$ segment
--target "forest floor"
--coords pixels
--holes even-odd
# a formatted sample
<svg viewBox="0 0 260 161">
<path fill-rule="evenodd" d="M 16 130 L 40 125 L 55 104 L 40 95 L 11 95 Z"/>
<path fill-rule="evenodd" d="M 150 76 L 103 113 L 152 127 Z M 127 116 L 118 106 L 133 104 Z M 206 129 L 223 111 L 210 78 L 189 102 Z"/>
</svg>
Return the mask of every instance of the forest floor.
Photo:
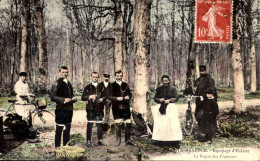
<svg viewBox="0 0 260 161">
<path fill-rule="evenodd" d="M 236 125 L 235 129 L 242 129 L 242 131 L 236 131 L 239 135 L 225 133 L 225 135 L 218 133 L 213 139 L 213 143 L 209 145 L 197 141 L 193 135 L 189 136 L 184 136 L 180 149 L 177 150 L 170 146 L 162 146 L 157 144 L 148 137 L 132 136 L 131 140 L 135 145 L 131 146 L 127 145 L 116 146 L 116 142 L 115 135 L 112 129 L 110 133 L 104 135 L 104 139 L 108 145 L 106 146 L 97 146 L 97 139 L 96 128 L 94 126 L 92 138 L 94 145 L 93 147 L 89 148 L 85 146 L 86 130 L 86 112 L 83 110 L 74 111 L 71 132 L 71 138 L 76 139 L 74 146 L 82 147 L 86 149 L 83 160 L 136 160 L 139 148 L 142 148 L 142 156 L 144 160 L 223 160 L 259 160 L 260 158 L 259 153 L 260 133 L 260 99 L 253 99 L 251 100 L 246 100 L 247 112 L 242 115 L 244 116 L 239 116 L 235 120 L 242 120 L 241 126 Z M 6 146 L 4 150 L 2 148 L 0 155 L 0 160 L 56 160 L 54 152 L 55 151 L 54 144 L 54 130 L 51 131 L 45 132 L 40 134 L 36 143 L 29 140 L 7 140 L 7 142 L 14 146 Z M 218 118 L 218 122 L 227 122 L 234 119 L 230 117 L 228 113 L 231 109 L 233 105 L 233 101 L 223 101 L 218 102 L 220 109 L 220 114 Z M 183 120 L 184 113 L 187 107 L 187 104 L 178 104 L 180 121 L 182 122 Z M 124 135 L 121 140 L 124 144 Z M 249 130 L 252 133 L 248 133 Z"/>
</svg>

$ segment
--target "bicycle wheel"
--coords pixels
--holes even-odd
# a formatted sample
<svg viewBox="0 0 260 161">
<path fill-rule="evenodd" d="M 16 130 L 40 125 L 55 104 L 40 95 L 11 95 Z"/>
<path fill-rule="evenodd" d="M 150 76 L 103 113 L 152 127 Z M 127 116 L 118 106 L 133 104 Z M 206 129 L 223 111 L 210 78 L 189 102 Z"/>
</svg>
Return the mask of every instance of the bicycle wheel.
<svg viewBox="0 0 260 161">
<path fill-rule="evenodd" d="M 33 125 L 36 130 L 40 132 L 45 132 L 52 131 L 54 129 L 55 125 L 55 116 L 50 112 L 46 110 L 42 110 L 38 111 L 34 114 L 33 119 Z"/>
<path fill-rule="evenodd" d="M 186 110 L 184 120 L 184 124 L 183 128 L 184 126 L 184 131 L 186 135 L 191 135 L 193 131 L 193 118 L 191 110 L 187 109 L 189 110 Z"/>
</svg>

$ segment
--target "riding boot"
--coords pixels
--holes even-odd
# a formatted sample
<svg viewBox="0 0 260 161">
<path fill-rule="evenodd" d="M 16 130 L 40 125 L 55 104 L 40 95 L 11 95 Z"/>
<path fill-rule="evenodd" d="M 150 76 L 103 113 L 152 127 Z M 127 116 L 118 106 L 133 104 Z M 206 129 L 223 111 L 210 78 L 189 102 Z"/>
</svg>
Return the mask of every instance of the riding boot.
<svg viewBox="0 0 260 161">
<path fill-rule="evenodd" d="M 209 132 L 206 136 L 206 142 L 209 144 L 213 143 L 212 142 L 212 134 L 210 133 Z"/>
<path fill-rule="evenodd" d="M 103 140 L 103 134 L 102 123 L 98 123 L 96 124 L 97 126 L 97 133 L 98 141 L 98 145 L 106 145 Z"/>
<path fill-rule="evenodd" d="M 29 127 L 33 127 L 32 122 L 32 115 L 30 111 L 29 113 L 29 120 L 28 118 Z"/>
<path fill-rule="evenodd" d="M 106 100 L 105 105 L 105 110 L 106 110 L 104 122 L 107 123 L 109 123 L 110 110 L 111 106 L 111 101 L 110 100 Z"/>
<path fill-rule="evenodd" d="M 71 124 L 69 123 L 67 124 L 65 124 L 65 128 L 63 134 L 63 146 L 64 146 L 69 142 L 70 138 L 70 134 Z"/>
<path fill-rule="evenodd" d="M 56 125 L 55 138 L 55 147 L 60 147 L 61 141 L 61 137 L 63 129 L 63 126 Z"/>
<path fill-rule="evenodd" d="M 87 124 L 87 143 L 86 143 L 88 147 L 92 147 L 93 145 L 92 144 L 91 137 L 92 133 L 93 123 L 89 122 Z"/>
<path fill-rule="evenodd" d="M 117 141 L 117 146 L 120 146 L 121 144 L 121 124 L 120 123 L 116 123 L 116 135 L 117 139 L 116 137 Z"/>
<path fill-rule="evenodd" d="M 131 145 L 130 140 L 130 136 L 131 126 L 132 124 L 130 123 L 126 123 L 125 134 L 125 141 L 126 145 Z"/>
</svg>

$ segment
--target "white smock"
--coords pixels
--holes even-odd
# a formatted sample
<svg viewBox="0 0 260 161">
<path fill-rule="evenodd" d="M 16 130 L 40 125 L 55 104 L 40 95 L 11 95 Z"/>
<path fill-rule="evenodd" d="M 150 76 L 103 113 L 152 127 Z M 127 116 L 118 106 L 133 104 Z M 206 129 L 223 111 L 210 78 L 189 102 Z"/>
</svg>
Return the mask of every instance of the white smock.
<svg viewBox="0 0 260 161">
<path fill-rule="evenodd" d="M 27 101 L 22 99 L 20 96 L 23 95 L 27 95 L 29 97 L 29 101 L 30 99 L 29 95 L 31 95 L 29 91 L 29 87 L 26 81 L 25 83 L 20 80 L 18 81 L 17 81 L 14 87 L 14 90 L 17 95 L 16 94 L 16 99 L 17 101 L 15 105 L 15 110 L 17 114 L 23 117 L 23 119 L 25 119 L 29 116 L 29 112 L 33 110 L 35 107 L 32 105 L 28 105 L 28 103 Z"/>
<path fill-rule="evenodd" d="M 152 138 L 153 140 L 164 141 L 179 141 L 183 139 L 182 132 L 179 120 L 178 111 L 177 106 L 173 103 L 169 103 L 166 109 L 166 113 L 167 114 L 163 115 L 159 112 L 160 104 L 158 104 L 153 108 L 152 109 L 152 113 L 154 121 L 153 133 Z"/>
</svg>

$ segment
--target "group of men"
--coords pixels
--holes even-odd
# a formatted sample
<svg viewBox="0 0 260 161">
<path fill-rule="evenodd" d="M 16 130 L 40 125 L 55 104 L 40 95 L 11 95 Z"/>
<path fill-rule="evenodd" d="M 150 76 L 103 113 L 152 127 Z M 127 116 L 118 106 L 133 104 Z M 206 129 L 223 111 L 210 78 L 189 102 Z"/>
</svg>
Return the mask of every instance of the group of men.
<svg viewBox="0 0 260 161">
<path fill-rule="evenodd" d="M 117 145 L 119 146 L 121 143 L 121 129 L 124 124 L 125 126 L 125 143 L 129 144 L 130 137 L 131 123 L 131 117 L 130 106 L 129 101 L 131 97 L 131 92 L 128 84 L 122 81 L 123 75 L 122 70 L 115 71 L 116 80 L 112 83 L 110 83 L 110 74 L 104 74 L 104 81 L 98 84 L 99 76 L 97 72 L 91 72 L 91 80 L 92 82 L 85 87 L 81 99 L 83 101 L 87 101 L 86 107 L 87 117 L 87 128 L 86 132 L 87 146 L 92 147 L 92 129 L 95 122 L 97 129 L 97 136 L 99 145 L 107 145 L 103 140 L 103 135 L 102 124 L 103 120 L 108 121 L 111 107 L 112 105 L 112 111 L 116 126 Z M 61 143 L 61 136 L 63 130 L 63 145 L 66 145 L 70 138 L 70 131 L 73 113 L 73 105 L 77 100 L 73 93 L 72 85 L 70 83 L 67 79 L 69 72 L 67 66 L 61 66 L 59 69 L 59 73 L 60 77 L 53 85 L 51 91 L 50 97 L 52 101 L 56 102 L 55 118 L 56 124 L 55 143 L 55 147 L 59 147 Z M 105 109 L 106 116 L 104 116 L 104 107 Z"/>
<path fill-rule="evenodd" d="M 109 122 L 110 109 L 112 106 L 112 111 L 116 127 L 117 146 L 121 145 L 121 130 L 123 125 L 125 125 L 125 143 L 130 145 L 131 116 L 129 100 L 131 99 L 131 92 L 127 83 L 122 81 L 123 75 L 122 70 L 115 71 L 116 80 L 112 83 L 110 83 L 110 74 L 104 74 L 103 81 L 98 84 L 99 76 L 97 72 L 91 72 L 91 83 L 87 85 L 84 89 L 81 99 L 86 102 L 87 123 L 86 134 L 87 146 L 92 147 L 92 131 L 94 123 L 96 124 L 97 130 L 98 145 L 107 145 L 103 140 L 102 122 Z M 163 85 L 157 88 L 154 100 L 158 105 L 154 108 L 152 110 L 154 121 L 153 135 L 152 139 L 159 141 L 173 141 L 178 149 L 180 142 L 182 139 L 182 134 L 178 116 L 178 111 L 174 103 L 178 101 L 178 96 L 176 88 L 170 85 L 170 76 L 164 75 L 161 80 Z M 194 94 L 201 97 L 196 99 L 196 105 L 195 116 L 199 127 L 199 131 L 202 135 L 200 141 L 211 143 L 212 141 L 212 136 L 215 132 L 217 128 L 216 117 L 219 113 L 217 102 L 217 93 L 214 81 L 209 74 L 207 74 L 205 65 L 199 66 L 200 72 L 200 76 L 195 82 L 196 90 Z M 56 102 L 55 119 L 56 123 L 55 142 L 55 147 L 60 147 L 62 134 L 63 132 L 63 145 L 66 145 L 70 139 L 70 132 L 73 113 L 73 105 L 77 100 L 73 93 L 73 87 L 67 78 L 69 73 L 67 66 L 61 66 L 59 69 L 59 75 L 60 77 L 52 86 L 50 97 L 52 101 Z M 27 73 L 22 71 L 19 75 L 19 80 L 15 85 L 15 91 L 17 94 L 17 99 L 22 104 L 21 95 L 30 95 L 29 88 L 26 81 Z M 30 109 L 30 107 L 23 108 L 16 106 L 17 113 L 23 116 L 28 116 Z"/>
</svg>

